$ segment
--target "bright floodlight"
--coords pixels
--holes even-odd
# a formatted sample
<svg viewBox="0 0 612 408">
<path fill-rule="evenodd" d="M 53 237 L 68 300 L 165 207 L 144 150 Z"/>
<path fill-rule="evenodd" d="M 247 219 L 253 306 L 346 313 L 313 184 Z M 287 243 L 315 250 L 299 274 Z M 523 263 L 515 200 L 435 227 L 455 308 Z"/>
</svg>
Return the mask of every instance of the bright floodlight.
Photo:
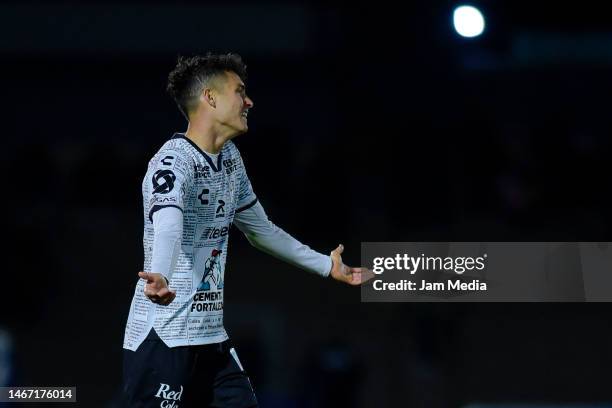
<svg viewBox="0 0 612 408">
<path fill-rule="evenodd" d="M 482 13 L 477 8 L 470 6 L 459 6 L 454 10 L 453 17 L 453 21 L 454 27 L 458 34 L 464 37 L 475 37 L 479 35 L 483 32 L 485 25 L 484 19 Z"/>
</svg>

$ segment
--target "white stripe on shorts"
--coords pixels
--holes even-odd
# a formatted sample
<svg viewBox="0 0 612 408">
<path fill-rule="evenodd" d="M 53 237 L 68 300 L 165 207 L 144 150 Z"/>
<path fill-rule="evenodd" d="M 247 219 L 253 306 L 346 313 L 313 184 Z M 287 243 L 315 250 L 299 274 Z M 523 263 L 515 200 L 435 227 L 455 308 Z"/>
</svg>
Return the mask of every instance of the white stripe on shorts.
<svg viewBox="0 0 612 408">
<path fill-rule="evenodd" d="M 245 371 L 244 370 L 239 359 L 238 358 L 237 354 L 234 348 L 232 347 L 229 351 L 232 356 L 236 362 L 239 367 L 241 371 Z"/>
</svg>

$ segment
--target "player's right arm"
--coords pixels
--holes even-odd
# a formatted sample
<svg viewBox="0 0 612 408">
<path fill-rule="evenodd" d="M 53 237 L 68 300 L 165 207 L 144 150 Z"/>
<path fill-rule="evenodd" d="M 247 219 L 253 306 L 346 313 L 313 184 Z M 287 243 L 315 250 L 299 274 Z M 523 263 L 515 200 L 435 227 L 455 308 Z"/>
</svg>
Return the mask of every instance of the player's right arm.
<svg viewBox="0 0 612 408">
<path fill-rule="evenodd" d="M 147 281 L 144 291 L 145 295 L 153 302 L 163 305 L 167 305 L 173 301 L 177 293 L 169 288 L 169 280 L 171 277 L 180 251 L 183 225 L 182 212 L 178 209 L 174 207 L 165 207 L 154 212 L 152 216 L 154 227 L 154 234 L 151 267 L 151 271 L 157 272 L 139 272 L 139 277 Z"/>
<path fill-rule="evenodd" d="M 180 251 L 183 228 L 183 210 L 185 194 L 191 181 L 190 168 L 190 160 L 181 153 L 173 150 L 162 151 L 153 158 L 146 180 L 143 191 L 149 205 L 148 212 L 150 221 L 153 225 L 154 232 L 151 259 L 151 271 L 145 272 L 139 272 L 139 277 L 147 281 L 144 291 L 145 295 L 153 302 L 163 305 L 171 304 L 177 293 L 169 288 L 170 283 Z"/>
</svg>

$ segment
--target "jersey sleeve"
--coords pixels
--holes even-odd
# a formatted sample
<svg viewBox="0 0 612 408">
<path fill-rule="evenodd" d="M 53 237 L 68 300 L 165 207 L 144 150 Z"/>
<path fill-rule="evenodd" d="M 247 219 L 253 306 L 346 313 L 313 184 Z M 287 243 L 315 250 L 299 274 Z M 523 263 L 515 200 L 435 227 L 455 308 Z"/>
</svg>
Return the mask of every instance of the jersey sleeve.
<svg viewBox="0 0 612 408">
<path fill-rule="evenodd" d="M 153 243 L 150 272 L 160 273 L 169 280 L 171 280 L 180 251 L 183 227 L 183 217 L 182 212 L 175 208 L 171 207 L 165 207 L 160 210 L 153 213 L 154 236 Z"/>
<path fill-rule="evenodd" d="M 260 203 L 256 202 L 252 206 L 236 215 L 234 219 L 234 223 L 245 235 L 251 244 L 256 248 L 288 263 L 303 269 L 320 275 L 326 277 L 330 274 L 332 263 L 331 258 L 315 251 L 303 244 L 274 224 L 269 220 L 263 208 Z"/>
<path fill-rule="evenodd" d="M 153 223 L 153 214 L 160 209 L 167 207 L 174 207 L 182 211 L 184 210 L 187 193 L 193 181 L 193 167 L 191 164 L 191 158 L 183 152 L 175 150 L 161 150 L 150 162 L 149 169 L 145 181 L 145 191 L 148 191 L 148 218 Z"/>
<path fill-rule="evenodd" d="M 250 181 L 247 175 L 246 169 L 243 161 L 241 156 L 236 148 L 236 152 L 239 160 L 239 176 L 238 199 L 236 213 L 241 212 L 253 206 L 257 202 L 257 198 L 254 192 Z"/>
</svg>

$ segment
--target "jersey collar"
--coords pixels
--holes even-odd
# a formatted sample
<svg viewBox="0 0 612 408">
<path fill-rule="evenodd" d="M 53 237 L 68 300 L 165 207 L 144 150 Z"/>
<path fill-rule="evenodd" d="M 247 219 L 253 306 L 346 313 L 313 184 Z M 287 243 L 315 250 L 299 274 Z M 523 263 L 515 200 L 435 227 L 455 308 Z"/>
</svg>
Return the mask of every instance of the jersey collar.
<svg viewBox="0 0 612 408">
<path fill-rule="evenodd" d="M 217 159 L 217 164 L 215 165 L 211 157 L 205 152 L 196 145 L 191 139 L 187 138 L 184 134 L 180 133 L 175 133 L 171 139 L 183 139 L 190 143 L 193 148 L 201 154 L 213 170 L 214 172 L 218 172 L 221 170 L 222 162 L 222 151 L 218 154 Z"/>
</svg>

